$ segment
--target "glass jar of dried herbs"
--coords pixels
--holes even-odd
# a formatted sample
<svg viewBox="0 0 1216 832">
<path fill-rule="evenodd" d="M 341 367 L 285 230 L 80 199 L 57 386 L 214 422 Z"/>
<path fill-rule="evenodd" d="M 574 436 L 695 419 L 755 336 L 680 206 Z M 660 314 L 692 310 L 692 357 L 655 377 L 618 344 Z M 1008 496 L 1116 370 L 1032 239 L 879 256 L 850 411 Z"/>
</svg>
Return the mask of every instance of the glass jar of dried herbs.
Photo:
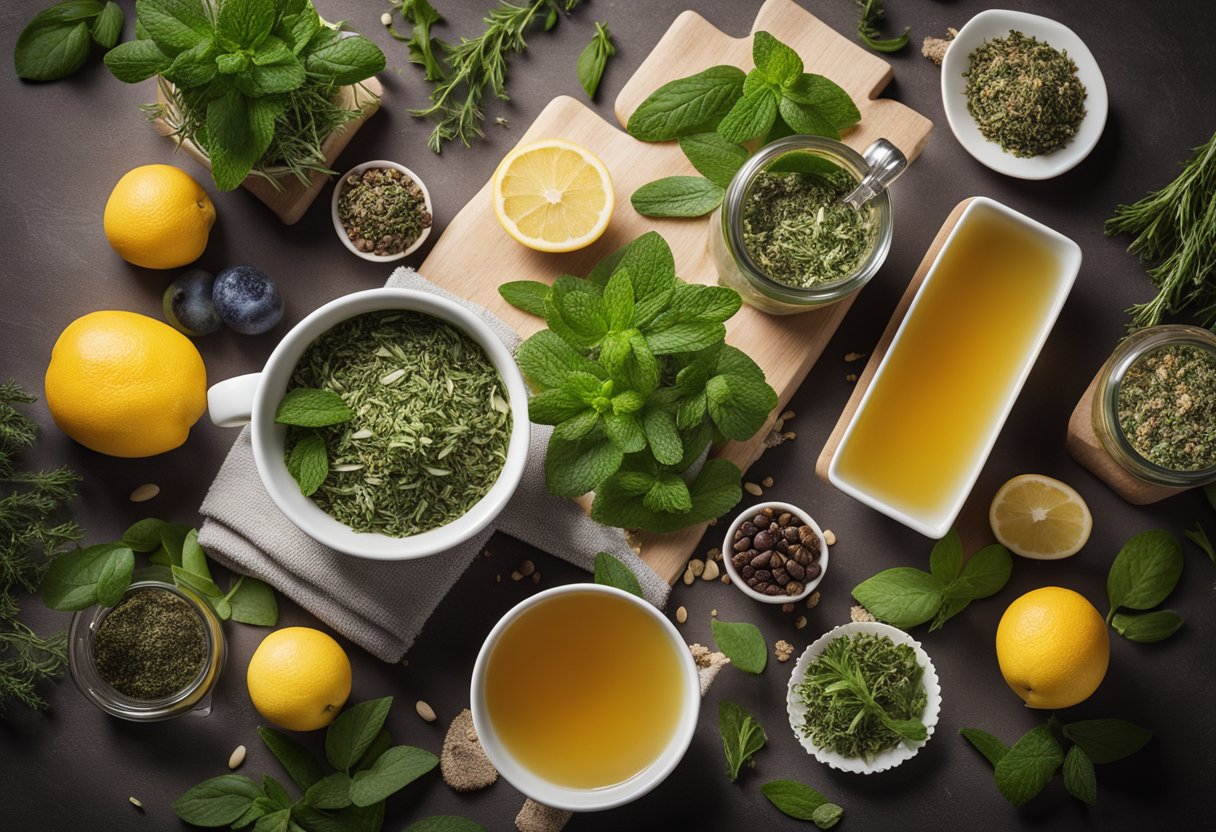
<svg viewBox="0 0 1216 832">
<path fill-rule="evenodd" d="M 1145 482 L 1172 487 L 1192 487 L 1216 481 L 1216 335 L 1205 329 L 1182 325 L 1161 325 L 1140 330 L 1126 339 L 1114 352 L 1099 374 L 1092 411 L 1095 432 L 1104 449 L 1127 471 Z"/>
<path fill-rule="evenodd" d="M 93 606 L 74 615 L 69 636 L 69 666 L 74 683 L 91 702 L 106 713 L 133 721 L 159 721 L 191 712 L 203 714 L 210 712 L 210 695 L 220 675 L 226 655 L 226 645 L 220 621 L 208 605 L 192 591 L 174 585 L 158 568 L 140 571 L 118 604 L 112 607 Z"/>
<path fill-rule="evenodd" d="M 857 186 L 867 171 L 867 162 L 860 154 L 838 141 L 802 134 L 771 143 L 753 155 L 733 177 L 722 204 L 710 219 L 709 248 L 718 270 L 719 283 L 734 289 L 751 305 L 774 314 L 794 314 L 831 304 L 859 290 L 878 271 L 891 245 L 892 215 L 889 195 L 885 190 L 858 210 L 839 201 Z"/>
</svg>

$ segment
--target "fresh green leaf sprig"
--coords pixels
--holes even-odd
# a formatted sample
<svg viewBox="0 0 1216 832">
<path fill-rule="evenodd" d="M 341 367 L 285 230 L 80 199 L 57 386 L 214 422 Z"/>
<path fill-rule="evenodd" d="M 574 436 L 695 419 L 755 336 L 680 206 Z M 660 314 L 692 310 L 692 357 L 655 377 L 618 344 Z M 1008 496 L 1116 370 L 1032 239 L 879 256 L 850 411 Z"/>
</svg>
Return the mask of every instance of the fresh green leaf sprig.
<svg viewBox="0 0 1216 832">
<path fill-rule="evenodd" d="M 858 31 L 859 39 L 874 51 L 885 53 L 892 53 L 898 51 L 909 43 L 909 33 L 910 29 L 906 27 L 901 34 L 893 38 L 883 38 L 882 34 L 878 27 L 885 16 L 885 0 L 854 0 L 859 9 Z"/>
<path fill-rule="evenodd" d="M 334 101 L 340 87 L 360 83 L 385 68 L 385 56 L 371 40 L 358 35 L 346 37 L 334 27 L 324 24 L 309 0 L 137 0 L 137 39 L 122 44 L 106 54 L 105 62 L 117 79 L 132 84 L 157 75 L 173 87 L 164 88 L 173 105 L 153 109 L 173 126 L 180 138 L 192 140 L 208 154 L 215 183 L 222 190 L 233 190 L 255 171 L 277 184 L 268 167 L 284 166 L 305 183 L 311 170 L 328 172 L 320 144 L 359 112 L 338 107 Z"/>
<path fill-rule="evenodd" d="M 275 422 L 289 427 L 289 431 L 296 434 L 294 443 L 287 459 L 288 471 L 299 486 L 304 497 L 310 496 L 320 488 L 329 474 L 329 454 L 319 428 L 345 423 L 353 418 L 353 412 L 341 397 L 333 391 L 316 388 L 296 388 L 287 392 L 276 410 Z"/>
<path fill-rule="evenodd" d="M 594 563 L 594 583 L 601 585 L 610 586 L 630 593 L 640 598 L 644 597 L 640 584 L 635 574 L 617 558 L 605 552 L 601 552 L 596 555 Z"/>
<path fill-rule="evenodd" d="M 855 587 L 852 594 L 856 600 L 878 619 L 905 630 L 932 620 L 930 631 L 937 629 L 968 606 L 971 601 L 988 597 L 1000 591 L 1008 581 L 1012 568 L 1012 557 L 1008 550 L 996 544 L 981 549 L 964 562 L 963 547 L 957 532 L 953 529 L 933 546 L 929 572 L 909 567 L 898 567 L 882 571 Z"/>
<path fill-rule="evenodd" d="M 747 622 L 727 622 L 714 618 L 711 622 L 711 630 L 717 647 L 730 660 L 732 665 L 744 672 L 752 674 L 761 674 L 766 667 L 768 651 L 764 637 L 756 626 Z"/>
<path fill-rule="evenodd" d="M 1181 576 L 1183 565 L 1182 545 L 1174 535 L 1162 530 L 1152 530 L 1137 534 L 1126 543 L 1116 557 L 1108 574 L 1107 589 L 1110 608 L 1105 620 L 1118 634 L 1131 641 L 1146 643 L 1159 642 L 1172 636 L 1184 623 L 1182 616 L 1171 610 L 1158 610 L 1136 614 L 1118 612 L 1122 608 L 1144 611 L 1160 605 L 1174 589 Z"/>
<path fill-rule="evenodd" d="M 590 99 L 594 98 L 609 58 L 615 54 L 615 46 L 609 31 L 604 23 L 596 22 L 596 30 L 591 41 L 580 55 L 577 64 L 577 73 L 580 83 Z"/>
<path fill-rule="evenodd" d="M 728 288 L 685 283 L 676 277 L 672 252 L 661 236 L 651 231 L 607 257 L 584 279 L 565 274 L 550 285 L 533 281 L 503 283 L 499 291 L 511 305 L 545 318 L 548 328 L 528 338 L 517 350 L 517 361 L 536 392 L 528 406 L 532 422 L 556 426 L 548 445 L 545 474 L 551 494 L 574 497 L 594 490 L 591 517 L 606 525 L 666 533 L 720 516 L 741 498 L 740 472 L 729 460 L 709 459 L 694 476 L 689 471 L 713 441 L 749 439 L 762 427 L 778 399 L 759 366 L 743 352 L 724 343 L 726 321 L 740 308 L 740 295 Z"/>
<path fill-rule="evenodd" d="M 1010 747 L 991 734 L 977 729 L 964 728 L 959 731 L 993 766 L 996 785 L 1003 796 L 1014 806 L 1021 806 L 1037 795 L 1062 767 L 1065 787 L 1075 798 L 1094 806 L 1097 796 L 1097 783 L 1094 765 L 1114 762 L 1136 753 L 1152 738 L 1152 732 L 1133 723 L 1118 719 L 1098 719 L 1073 722 L 1060 725 L 1053 715 L 1048 723 L 1034 727 Z M 1056 729 L 1072 744 L 1066 755 L 1056 735 Z"/>
<path fill-rule="evenodd" d="M 261 786 L 243 775 L 227 774 L 206 780 L 187 791 L 172 804 L 179 819 L 197 826 L 243 828 L 256 823 L 256 829 L 359 832 L 379 830 L 383 822 L 385 800 L 437 766 L 438 758 L 429 751 L 406 745 L 394 745 L 384 724 L 392 703 L 392 696 L 363 702 L 344 710 L 325 732 L 325 762 L 321 762 L 294 739 L 274 729 L 259 726 L 258 733 L 304 796 L 293 802 L 284 784 L 265 774 Z"/>
<path fill-rule="evenodd" d="M 764 784 L 761 788 L 762 794 L 780 811 L 791 818 L 813 822 L 820 829 L 829 829 L 836 825 L 843 814 L 843 808 L 831 802 L 822 794 L 816 790 L 799 782 L 791 780 L 775 780 Z"/>
<path fill-rule="evenodd" d="M 431 27 L 443 21 L 442 17 L 428 0 L 389 0 L 393 10 L 400 14 L 404 21 L 412 25 L 408 35 L 395 29 L 392 12 L 388 13 L 388 31 L 394 38 L 407 42 L 409 61 L 423 67 L 425 81 L 439 81 L 445 78 L 446 73 L 437 52 L 442 53 L 446 45 L 431 35 Z"/>
<path fill-rule="evenodd" d="M 128 528 L 120 541 L 100 544 L 58 555 L 40 582 L 43 604 L 55 610 L 76 611 L 94 605 L 113 606 L 119 602 L 132 581 L 136 553 L 146 553 L 150 563 L 168 568 L 176 585 L 191 590 L 204 598 L 221 620 L 230 619 L 255 626 L 274 626 L 278 617 L 277 601 L 273 588 L 250 576 L 235 576 L 226 591 L 213 581 L 205 551 L 198 543 L 198 530 L 184 525 L 151 518 L 139 521 Z"/>
<path fill-rule="evenodd" d="M 721 204 L 730 180 L 751 154 L 742 144 L 758 141 L 761 145 L 792 133 L 824 136 L 835 139 L 861 119 L 859 111 L 847 93 L 826 77 L 804 72 L 804 62 L 794 50 L 762 30 L 753 37 L 754 70 L 746 74 L 734 66 L 720 65 L 661 86 L 644 101 L 630 117 L 627 130 L 638 139 L 651 142 L 679 139 L 681 149 L 701 176 L 670 176 L 649 183 L 636 190 L 630 200 L 639 214 L 655 217 L 692 217 L 707 214 Z"/>
<path fill-rule="evenodd" d="M 122 33 L 124 13 L 114 0 L 66 0 L 38 13 L 24 28 L 18 37 L 14 53 L 14 63 L 17 76 L 26 80 L 51 81 L 68 77 L 80 69 L 88 58 L 92 43 L 106 51 L 115 47 Z"/>
<path fill-rule="evenodd" d="M 1192 541 L 1214 563 L 1216 563 L 1216 548 L 1203 527 L 1199 522 L 1195 522 L 1195 529 L 1185 531 L 1184 533 L 1188 539 Z"/>
<path fill-rule="evenodd" d="M 768 741 L 763 729 L 747 711 L 736 703 L 723 700 L 719 704 L 719 728 L 722 739 L 727 766 L 728 776 L 732 783 L 736 781 L 742 768 L 746 765 L 754 768 L 755 764 L 754 756 Z"/>
</svg>

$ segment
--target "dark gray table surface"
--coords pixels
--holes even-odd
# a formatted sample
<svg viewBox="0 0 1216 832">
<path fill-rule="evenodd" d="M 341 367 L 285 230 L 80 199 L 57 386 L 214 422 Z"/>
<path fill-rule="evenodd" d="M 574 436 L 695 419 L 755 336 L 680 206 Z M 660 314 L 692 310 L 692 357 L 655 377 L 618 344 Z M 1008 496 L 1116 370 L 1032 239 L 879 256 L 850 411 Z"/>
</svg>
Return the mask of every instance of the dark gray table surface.
<svg viewBox="0 0 1216 832">
<path fill-rule="evenodd" d="M 1151 647 L 1112 637 L 1110 671 L 1095 696 L 1064 714 L 1065 718 L 1123 717 L 1153 728 L 1156 738 L 1132 759 L 1099 768 L 1099 804 L 1089 810 L 1066 794 L 1059 779 L 1023 809 L 1011 808 L 994 788 L 990 767 L 956 733 L 963 726 L 981 727 L 1010 742 L 1046 716 L 1024 708 L 1000 678 L 993 651 L 994 627 L 1007 603 L 1025 591 L 1051 583 L 1078 589 L 1105 612 L 1104 576 L 1117 549 L 1134 532 L 1158 526 L 1178 533 L 1202 517 L 1215 532 L 1212 512 L 1196 492 L 1150 507 L 1130 507 L 1064 454 L 1066 421 L 1080 394 L 1124 330 L 1126 306 L 1153 293 L 1141 265 L 1101 229 L 1113 206 L 1164 184 L 1213 127 L 1216 7 L 1207 2 L 1005 3 L 1058 18 L 1084 38 L 1104 71 L 1112 105 L 1102 142 L 1081 166 L 1050 182 L 1022 182 L 993 173 L 970 158 L 952 138 L 941 109 L 938 69 L 919 55 L 920 38 L 964 24 L 983 3 L 893 0 L 889 28 L 913 26 L 914 45 L 891 58 L 897 78 L 887 91 L 936 123 L 926 151 L 894 189 L 897 231 L 890 256 L 792 401 L 798 439 L 764 455 L 749 479 L 775 478 L 768 495 L 804 506 L 839 536 L 820 603 L 801 632 L 777 609 L 762 608 L 722 583 L 676 586 L 668 608 L 688 607 L 687 639 L 709 643 L 709 616 L 756 622 L 770 642 L 786 637 L 799 649 L 848 616 L 850 587 L 884 567 L 926 564 L 930 542 L 814 478 L 813 463 L 850 392 L 845 353 L 870 350 L 931 239 L 952 206 L 969 195 L 989 195 L 1069 235 L 1081 245 L 1085 259 L 1075 288 L 976 486 L 988 494 L 1015 473 L 1039 472 L 1063 478 L 1082 493 L 1096 516 L 1093 536 L 1081 555 L 1059 563 L 1017 559 L 1012 580 L 997 598 L 975 603 L 938 633 L 918 631 L 942 678 L 944 705 L 936 735 L 914 760 L 889 773 L 866 777 L 831 771 L 805 755 L 786 724 L 784 694 L 790 665 L 772 663 L 759 679 L 727 668 L 707 696 L 691 749 L 667 782 L 631 807 L 573 819 L 569 830 L 811 828 L 776 813 L 759 791 L 770 778 L 809 782 L 846 808 L 841 829 L 1193 828 L 1216 809 L 1211 761 L 1216 735 L 1212 708 L 1215 566 L 1187 543 L 1184 578 L 1168 603 L 1188 620 L 1174 639 Z M 0 370 L 39 394 L 52 343 L 68 322 L 94 309 L 129 309 L 160 318 L 161 292 L 172 274 L 129 267 L 110 250 L 102 234 L 101 209 L 115 180 L 143 163 L 176 163 L 209 185 L 220 217 L 199 265 L 214 271 L 239 261 L 258 265 L 277 279 L 288 303 L 284 322 L 270 334 L 251 338 L 224 332 L 198 341 L 211 381 L 258 369 L 287 327 L 329 298 L 382 284 L 389 269 L 355 259 L 334 239 L 325 192 L 298 226 L 285 227 L 247 192 L 217 193 L 202 170 L 153 133 L 137 109 L 152 90 L 115 81 L 95 58 L 72 79 L 42 86 L 17 82 L 9 63 L 1 81 Z M 249 746 L 244 774 L 282 773 L 253 730 L 259 722 L 243 685 L 245 664 L 265 630 L 229 624 L 230 658 L 210 716 L 149 725 L 125 723 L 95 711 L 66 680 L 46 688 L 51 710 L 38 716 L 17 708 L 0 725 L 2 827 L 12 830 L 182 829 L 168 805 L 188 787 L 222 771 L 235 745 Z M 487 141 L 433 155 L 424 145 L 430 125 L 405 113 L 425 98 L 420 75 L 378 23 L 382 2 L 324 0 L 326 17 L 347 19 L 385 47 L 385 106 L 348 146 L 338 167 L 381 157 L 405 162 L 426 180 L 435 198 L 439 231 L 487 179 L 500 158 L 553 95 L 579 95 L 574 63 L 597 19 L 609 23 L 618 45 L 595 107 L 611 123 L 615 96 L 685 3 L 614 0 L 587 2 L 551 34 L 535 33 L 529 53 L 510 60 L 512 102 L 490 104 Z M 385 665 L 350 644 L 356 700 L 391 694 L 398 700 L 389 724 L 395 739 L 439 751 L 446 723 L 468 703 L 468 680 L 477 649 L 497 618 L 528 593 L 587 577 L 569 565 L 500 535 L 451 591 L 402 666 Z M 73 511 L 92 542 L 110 540 L 145 513 L 189 523 L 235 434 L 200 421 L 182 448 L 150 459 L 118 460 L 89 452 L 57 432 L 41 402 L 32 411 L 46 429 L 33 461 L 42 466 L 68 464 L 86 477 Z M 523 798 L 504 781 L 478 794 L 457 795 L 434 773 L 389 800 L 386 829 L 432 814 L 462 814 L 493 830 L 509 829 Z M 770 736 L 756 767 L 733 785 L 725 779 L 715 713 L 722 699 L 738 701 L 756 715 Z M 746 34 L 758 1 L 704 0 L 691 5 L 728 33 Z M 440 0 L 445 37 L 475 32 L 489 2 Z M 0 6 L 0 56 L 8 62 L 18 31 L 45 0 L 21 0 Z M 839 32 L 854 31 L 854 6 L 846 0 L 800 0 Z M 68 618 L 26 597 L 24 618 L 42 633 L 66 626 Z M 544 575 L 541 585 L 494 582 L 528 556 Z M 162 494 L 141 508 L 127 502 L 132 487 L 160 483 Z M 280 625 L 317 625 L 310 615 L 283 599 Z M 412 711 L 419 697 L 433 704 L 441 722 L 425 725 Z M 144 801 L 142 815 L 126 801 L 130 794 Z M 720 543 L 712 528 L 700 551 Z"/>
</svg>

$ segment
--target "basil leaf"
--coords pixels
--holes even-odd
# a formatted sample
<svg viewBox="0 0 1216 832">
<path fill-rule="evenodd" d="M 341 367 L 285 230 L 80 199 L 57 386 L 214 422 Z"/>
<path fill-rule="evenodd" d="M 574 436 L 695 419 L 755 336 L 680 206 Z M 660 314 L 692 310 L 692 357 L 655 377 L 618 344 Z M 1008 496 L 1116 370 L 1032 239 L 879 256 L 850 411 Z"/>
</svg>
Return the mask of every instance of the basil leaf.
<svg viewBox="0 0 1216 832">
<path fill-rule="evenodd" d="M 98 581 L 107 570 L 111 555 L 120 548 L 117 544 L 107 543 L 92 546 L 63 554 L 54 559 L 42 579 L 41 586 L 41 595 L 43 603 L 50 608 L 63 611 L 83 610 L 97 602 Z"/>
<path fill-rule="evenodd" d="M 124 533 L 120 543 L 136 552 L 144 553 L 154 551 L 161 546 L 161 539 L 162 529 L 167 525 L 164 521 L 152 518 L 147 518 L 131 525 Z"/>
<path fill-rule="evenodd" d="M 697 217 L 711 212 L 721 204 L 725 193 L 722 187 L 705 178 L 690 176 L 671 176 L 649 182 L 636 190 L 631 196 L 631 205 L 640 215 L 652 217 Z"/>
<path fill-rule="evenodd" d="M 102 568 L 97 580 L 96 589 L 97 603 L 106 607 L 112 607 L 120 601 L 130 584 L 134 566 L 134 553 L 129 548 L 119 547 L 112 550 L 107 557 L 102 560 Z"/>
<path fill-rule="evenodd" d="M 995 767 L 1008 752 L 1010 748 L 993 735 L 977 729 L 963 728 L 959 732 Z"/>
<path fill-rule="evenodd" d="M 303 799 L 311 806 L 320 809 L 342 809 L 352 804 L 351 792 L 352 782 L 351 778 L 345 771 L 338 771 L 321 779 L 308 788 Z"/>
<path fill-rule="evenodd" d="M 1013 558 L 1009 551 L 998 544 L 991 544 L 973 554 L 964 565 L 960 577 L 970 588 L 970 597 L 974 599 L 986 598 L 998 592 L 1006 585 L 1012 572 Z"/>
<path fill-rule="evenodd" d="M 625 455 L 616 444 L 604 436 L 590 435 L 574 441 L 564 441 L 555 436 L 550 439 L 545 464 L 546 483 L 551 493 L 557 496 L 577 496 L 594 490 L 619 467 Z"/>
<path fill-rule="evenodd" d="M 744 142 L 766 133 L 776 120 L 778 108 L 777 99 L 770 90 L 761 88 L 746 94 L 739 99 L 718 125 L 717 132 L 724 138 L 732 142 Z"/>
<path fill-rule="evenodd" d="M 718 649 L 727 656 L 735 667 L 747 673 L 760 674 L 765 668 L 767 661 L 767 646 L 763 636 L 756 626 L 747 622 L 727 622 L 714 618 L 711 622 L 712 634 Z"/>
<path fill-rule="evenodd" d="M 764 784 L 761 788 L 762 793 L 779 811 L 792 818 L 808 821 L 812 820 L 815 810 L 828 802 L 827 798 L 815 789 L 793 780 L 776 780 Z"/>
<path fill-rule="evenodd" d="M 924 571 L 909 567 L 897 567 L 880 572 L 854 588 L 853 597 L 875 617 L 896 627 L 909 628 L 929 621 L 937 613 L 943 602 L 943 587 L 935 577 Z"/>
<path fill-rule="evenodd" d="M 209 578 L 182 567 L 174 565 L 171 569 L 175 584 L 193 591 L 209 599 L 222 598 L 225 593 Z"/>
<path fill-rule="evenodd" d="M 14 54 L 15 69 L 19 78 L 36 81 L 52 81 L 66 77 L 74 73 L 83 65 L 89 54 L 89 25 L 83 21 L 69 22 L 58 21 L 40 22 L 35 18 L 18 36 Z"/>
<path fill-rule="evenodd" d="M 745 74 L 735 66 L 719 65 L 686 78 L 676 80 L 663 85 L 642 102 L 628 120 L 627 131 L 636 138 L 649 142 L 664 141 L 714 129 L 741 96 Z"/>
<path fill-rule="evenodd" d="M 753 58 L 756 70 L 771 83 L 779 87 L 792 83 L 803 73 L 803 62 L 794 50 L 765 31 L 757 31 L 753 38 Z"/>
<path fill-rule="evenodd" d="M 747 159 L 749 154 L 745 148 L 738 144 L 728 141 L 715 132 L 686 135 L 678 140 L 682 151 L 696 170 L 713 183 L 723 188 L 728 186 L 736 173 Z"/>
<path fill-rule="evenodd" d="M 1111 610 L 1107 617 L 1108 623 L 1119 606 L 1142 610 L 1149 609 L 1163 602 L 1177 584 L 1183 568 L 1181 544 L 1175 536 L 1166 531 L 1153 530 L 1140 533 L 1131 538 L 1118 553 L 1108 574 L 1107 589 Z"/>
<path fill-rule="evenodd" d="M 1095 805 L 1097 796 L 1097 785 L 1094 764 L 1079 745 L 1074 745 L 1069 749 L 1063 765 L 1063 773 L 1064 785 L 1069 793 L 1089 805 Z"/>
<path fill-rule="evenodd" d="M 1063 726 L 1064 736 L 1081 747 L 1093 762 L 1099 764 L 1111 763 L 1129 756 L 1140 750 L 1153 736 L 1151 731 L 1135 724 L 1121 719 L 1096 719 L 1068 723 Z"/>
<path fill-rule="evenodd" d="M 277 623 L 278 615 L 277 599 L 274 591 L 271 587 L 259 580 L 248 576 L 240 576 L 235 586 L 231 588 L 227 599 L 230 603 L 232 619 L 245 624 L 260 626 L 273 626 Z"/>
<path fill-rule="evenodd" d="M 610 586 L 630 593 L 638 597 L 644 597 L 640 584 L 635 574 L 618 559 L 606 552 L 601 552 L 596 555 L 594 563 L 594 583 Z"/>
<path fill-rule="evenodd" d="M 328 728 L 325 741 L 326 756 L 330 764 L 340 771 L 348 771 L 357 763 L 383 726 L 393 700 L 392 696 L 358 703 L 342 712 Z"/>
<path fill-rule="evenodd" d="M 746 764 L 755 767 L 754 755 L 766 744 L 767 738 L 762 728 L 745 709 L 735 703 L 723 700 L 719 704 L 718 714 L 720 732 L 727 764 L 728 776 L 732 782 L 736 781 L 742 767 Z"/>
<path fill-rule="evenodd" d="M 487 832 L 484 828 L 474 822 L 458 816 L 442 815 L 422 819 L 411 824 L 402 832 Z"/>
<path fill-rule="evenodd" d="M 1032 729 L 1014 744 L 995 766 L 995 777 L 998 788 L 1004 797 L 1013 805 L 1019 806 L 1027 802 L 1040 792 L 1063 762 L 1064 756 L 1048 725 L 1040 725 Z"/>
<path fill-rule="evenodd" d="M 419 748 L 404 745 L 393 747 L 384 752 L 370 769 L 354 774 L 350 792 L 353 803 L 357 806 L 365 807 L 384 800 L 438 765 L 438 756 Z"/>
<path fill-rule="evenodd" d="M 315 493 L 328 477 L 329 469 L 328 452 L 323 438 L 318 432 L 309 430 L 303 435 L 292 448 L 286 463 L 288 471 L 299 486 L 302 494 L 307 497 Z"/>
<path fill-rule="evenodd" d="M 942 585 L 948 585 L 962 573 L 964 555 L 962 543 L 955 528 L 951 528 L 946 535 L 935 543 L 932 549 L 930 557 L 930 572 Z"/>
<path fill-rule="evenodd" d="M 357 772 L 371 768 L 376 762 L 392 745 L 391 737 L 388 731 L 382 728 L 365 752 L 352 772 Z"/>
<path fill-rule="evenodd" d="M 590 98 L 594 98 L 609 57 L 616 53 L 610 33 L 605 24 L 596 21 L 596 31 L 591 41 L 580 54 L 577 64 L 577 73 L 580 83 Z"/>
<path fill-rule="evenodd" d="M 92 38 L 98 45 L 107 50 L 114 47 L 121 36 L 124 20 L 123 9 L 112 0 L 108 0 L 91 25 L 90 30 Z"/>
<path fill-rule="evenodd" d="M 310 73 L 321 74 L 332 78 L 334 83 L 341 85 L 354 84 L 367 79 L 385 68 L 385 55 L 373 42 L 362 36 L 354 36 L 341 38 L 311 51 L 305 56 L 304 67 Z"/>
<path fill-rule="evenodd" d="M 173 60 L 164 54 L 153 40 L 134 40 L 119 44 L 107 52 L 104 58 L 105 65 L 117 79 L 126 83 L 135 83 L 151 77 L 166 70 L 173 64 Z"/>
<path fill-rule="evenodd" d="M 1155 643 L 1167 639 L 1180 629 L 1184 622 L 1183 616 L 1171 610 L 1160 610 L 1137 615 L 1117 613 L 1113 616 L 1111 623 L 1117 633 L 1130 641 L 1142 643 Z"/>
<path fill-rule="evenodd" d="M 208 565 L 206 554 L 198 542 L 198 531 L 191 528 L 183 542 L 182 567 L 185 569 L 209 580 L 213 580 Z"/>
<path fill-rule="evenodd" d="M 286 771 L 293 781 L 301 790 L 306 791 L 324 776 L 321 766 L 308 750 L 291 737 L 273 728 L 258 726 L 258 734 Z"/>
<path fill-rule="evenodd" d="M 214 827 L 228 825 L 242 816 L 263 793 L 256 783 L 242 775 L 226 774 L 205 781 L 190 789 L 172 804 L 173 811 L 182 821 L 201 826 Z"/>
<path fill-rule="evenodd" d="M 508 303 L 524 311 L 543 318 L 545 310 L 545 302 L 548 298 L 550 293 L 550 285 L 537 281 L 513 281 L 499 285 L 499 293 Z"/>
<path fill-rule="evenodd" d="M 813 821 L 819 829 L 828 829 L 833 827 L 839 820 L 843 814 L 843 808 L 836 804 L 832 803 L 825 803 L 816 809 L 811 817 Z"/>
</svg>

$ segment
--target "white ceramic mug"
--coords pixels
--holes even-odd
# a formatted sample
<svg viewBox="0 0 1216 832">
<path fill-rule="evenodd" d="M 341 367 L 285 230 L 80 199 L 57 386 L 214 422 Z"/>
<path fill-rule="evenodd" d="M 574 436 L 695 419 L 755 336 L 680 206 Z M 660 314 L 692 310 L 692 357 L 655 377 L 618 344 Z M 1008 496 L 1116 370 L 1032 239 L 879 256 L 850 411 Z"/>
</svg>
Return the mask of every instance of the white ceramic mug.
<svg viewBox="0 0 1216 832">
<path fill-rule="evenodd" d="M 294 326 L 274 349 L 262 372 L 239 376 L 217 383 L 208 390 L 208 412 L 213 423 L 227 428 L 251 424 L 253 450 L 260 478 L 276 505 L 290 521 L 321 544 L 348 554 L 379 560 L 401 560 L 423 557 L 451 549 L 484 529 L 506 505 L 518 485 L 525 466 L 529 443 L 528 396 L 524 380 L 509 350 L 482 319 L 460 305 L 430 293 L 394 288 L 381 288 L 348 294 L 323 305 Z M 286 427 L 275 423 L 275 412 L 286 391 L 291 375 L 304 352 L 319 336 L 341 322 L 362 314 L 387 310 L 404 310 L 427 314 L 453 324 L 481 346 L 497 370 L 505 386 L 513 421 L 506 461 L 496 483 L 465 515 L 446 525 L 409 537 L 393 537 L 381 534 L 357 532 L 334 519 L 301 492 L 288 470 L 284 458 Z"/>
<path fill-rule="evenodd" d="M 578 583 L 545 590 L 522 601 L 505 614 L 490 632 L 480 650 L 474 666 L 471 687 L 471 711 L 480 743 L 493 764 L 506 780 L 527 797 L 552 808 L 581 812 L 610 809 L 632 801 L 648 793 L 666 778 L 680 761 L 690 745 L 697 723 L 701 700 L 697 669 L 686 643 L 675 627 L 657 608 L 639 597 L 615 588 L 598 584 Z M 556 596 L 576 593 L 612 595 L 625 600 L 646 612 L 660 625 L 676 652 L 683 660 L 683 704 L 676 728 L 664 749 L 643 771 L 623 782 L 611 786 L 596 788 L 575 788 L 556 784 L 535 774 L 517 760 L 503 744 L 489 716 L 486 698 L 486 676 L 490 656 L 502 635 L 525 611 Z"/>
</svg>

